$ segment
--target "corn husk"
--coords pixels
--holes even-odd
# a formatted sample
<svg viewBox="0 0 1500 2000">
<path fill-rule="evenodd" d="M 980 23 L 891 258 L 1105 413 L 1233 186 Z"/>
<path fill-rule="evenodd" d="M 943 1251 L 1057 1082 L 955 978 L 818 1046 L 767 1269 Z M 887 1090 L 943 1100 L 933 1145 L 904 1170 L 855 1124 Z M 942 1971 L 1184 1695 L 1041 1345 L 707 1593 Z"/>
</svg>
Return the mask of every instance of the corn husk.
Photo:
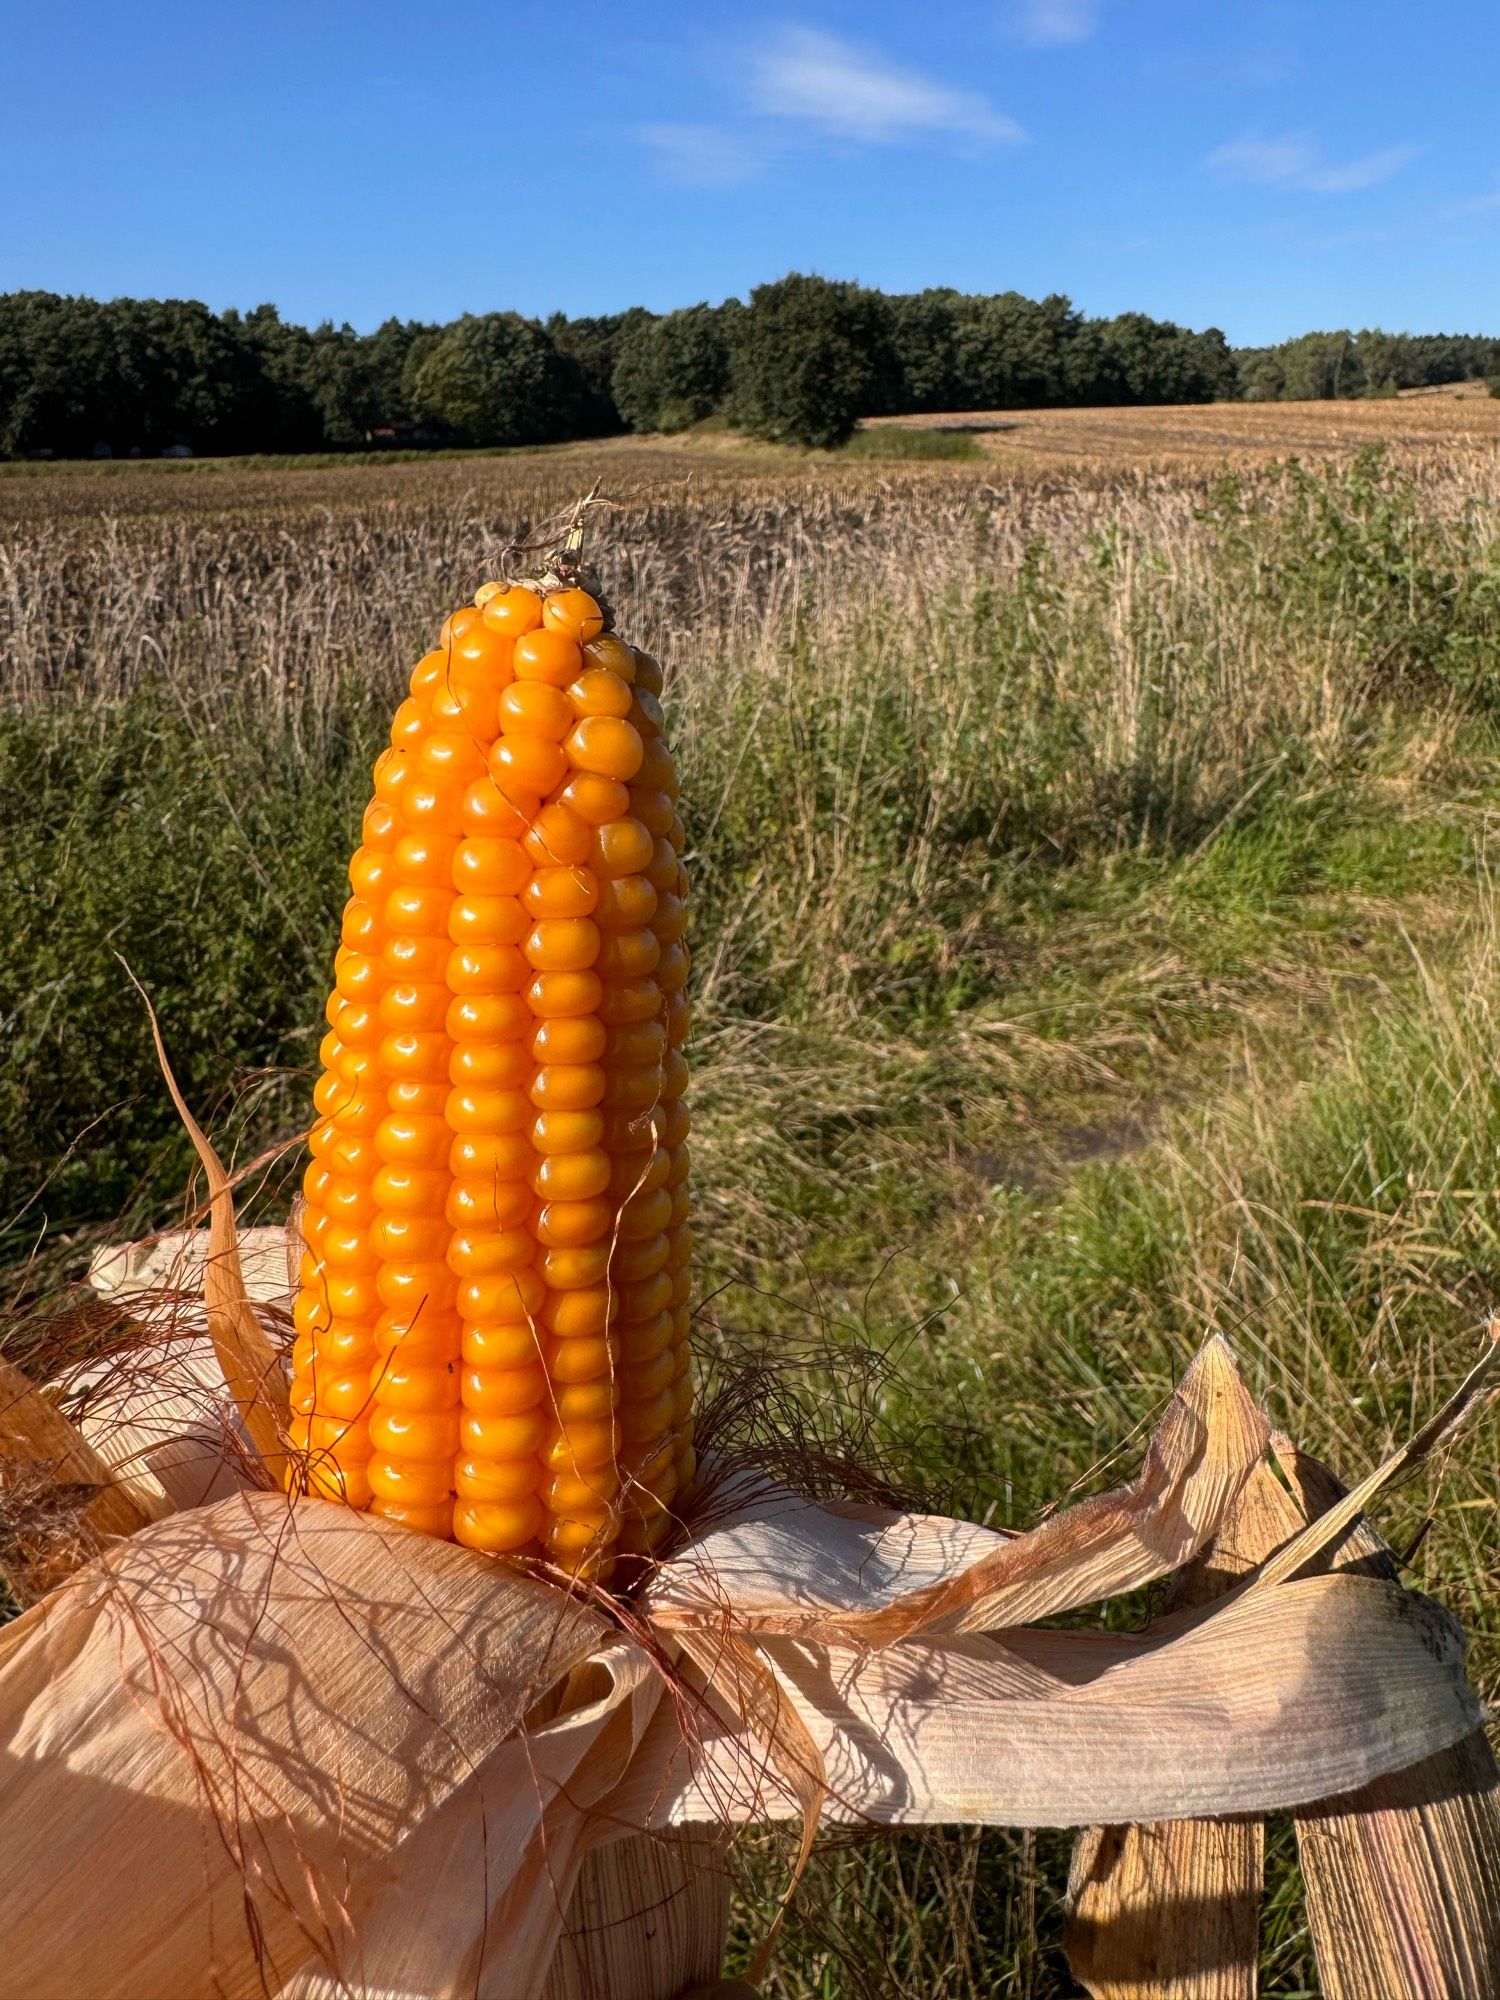
<svg viewBox="0 0 1500 2000">
<path fill-rule="evenodd" d="M 1257 1989 L 1260 1908 L 1264 1876 L 1264 1826 L 1259 1816 L 1242 1816 L 1088 1828 L 1078 1837 L 1070 1870 L 1066 1947 L 1070 1966 L 1096 2000 L 1253 2000 Z M 1247 1481 L 1209 1546 L 1175 1578 L 1167 1606 L 1181 1608 L 1205 1605 L 1224 1595 L 1302 1525 L 1303 1518 L 1267 1467 L 1261 1463 Z"/>
<path fill-rule="evenodd" d="M 1429 1761 L 1381 1777 L 1362 1789 L 1296 1817 L 1309 1923 L 1329 2000 L 1421 2000 L 1426 1994 L 1500 1994 L 1500 1772 L 1486 1735 L 1479 1731 Z M 1273 1440 L 1276 1457 L 1308 1517 L 1324 1516 L 1347 1497 L 1334 1474 L 1283 1437 Z M 1357 1517 L 1323 1560 L 1339 1568 L 1392 1579 L 1399 1574 L 1394 1559 L 1369 1522 Z"/>
<path fill-rule="evenodd" d="M 1209 1340 L 1182 1379 L 1132 1484 L 1014 1535 L 866 1506 L 818 1506 L 758 1476 L 710 1478 L 698 1527 L 623 1616 L 509 1565 L 320 1502 L 257 1489 L 254 1469 L 227 1494 L 121 1536 L 0 1634 L 0 1927 L 9 1978 L 35 2000 L 261 1995 L 495 1999 L 544 1990 L 674 1996 L 722 1940 L 723 1894 L 706 1895 L 670 1950 L 649 1944 L 651 1895 L 683 1865 L 682 1840 L 776 1817 L 819 1823 L 1109 1826 L 1307 1808 L 1456 1750 L 1480 1724 L 1457 1629 L 1441 1609 L 1384 1574 L 1309 1571 L 1351 1525 L 1341 1502 L 1225 1595 L 1180 1606 L 1134 1633 L 1037 1625 L 1187 1567 L 1225 1542 L 1247 1490 L 1263 1473 L 1268 1434 L 1221 1340 Z M 221 1436 L 271 1401 L 243 1363 L 216 1386 Z M 202 1415 L 203 1384 L 161 1373 L 153 1422 Z M 1418 1441 L 1435 1444 L 1485 1392 L 1489 1356 Z M 663 1842 L 651 1883 L 601 1863 L 618 1843 Z M 141 1413 L 115 1411 L 106 1423 L 116 1444 Z"/>
<path fill-rule="evenodd" d="M 135 1497 L 115 1483 L 109 1466 L 52 1402 L 0 1356 L 0 1501 L 4 1525 L 0 1532 L 0 1564 L 18 1601 L 24 1605 L 38 1600 L 76 1568 L 81 1560 L 170 1510 L 163 1494 Z"/>
</svg>

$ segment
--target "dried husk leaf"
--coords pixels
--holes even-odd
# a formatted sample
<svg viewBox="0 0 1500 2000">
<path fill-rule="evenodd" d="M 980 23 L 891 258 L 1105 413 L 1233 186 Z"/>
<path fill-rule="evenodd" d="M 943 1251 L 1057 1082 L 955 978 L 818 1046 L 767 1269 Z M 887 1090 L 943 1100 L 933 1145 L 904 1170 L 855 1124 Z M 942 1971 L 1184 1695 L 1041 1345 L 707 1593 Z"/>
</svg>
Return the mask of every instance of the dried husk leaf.
<svg viewBox="0 0 1500 2000">
<path fill-rule="evenodd" d="M 775 1672 L 757 1650 L 728 1625 L 718 1633 L 686 1632 L 678 1635 L 678 1650 L 698 1669 L 708 1705 L 727 1718 L 732 1739 L 743 1746 L 747 1739 L 762 1747 L 768 1765 L 795 1806 L 801 1822 L 801 1839 L 789 1880 L 774 1919 L 750 1967 L 751 1978 L 758 1980 L 767 1968 L 791 1898 L 811 1856 L 827 1796 L 826 1766 L 817 1742 Z"/>
<path fill-rule="evenodd" d="M 162 1294 L 202 1297 L 206 1270 L 212 1256 L 209 1230 L 167 1231 L 144 1241 L 98 1248 L 91 1259 L 87 1284 L 97 1296 L 114 1302 L 126 1310 L 148 1310 Z M 290 1306 L 296 1287 L 296 1261 L 301 1245 L 292 1251 L 289 1226 L 267 1225 L 247 1228 L 236 1226 L 236 1246 L 242 1283 L 247 1300 Z"/>
<path fill-rule="evenodd" d="M 278 1990 L 304 1963 L 358 1967 L 376 1904 L 405 1879 L 405 1849 L 448 1836 L 451 1864 L 502 1887 L 520 1867 L 547 1800 L 532 1780 L 520 1724 L 536 1697 L 598 1651 L 603 1619 L 556 1590 L 471 1554 L 320 1502 L 248 1493 L 146 1529 L 99 1560 L 0 1634 L 0 1824 L 17 1830 L 0 1873 L 0 1922 L 9 1981 L 36 2000 L 138 2000 L 142 1993 L 235 2000 Z"/>
<path fill-rule="evenodd" d="M 722 1961 L 731 1905 L 726 1836 L 692 1829 L 666 1835 L 630 1837 L 590 1853 L 583 1862 L 566 1914 L 564 1932 L 541 2000 L 676 2000 L 715 1978 Z"/>
<path fill-rule="evenodd" d="M 1378 1778 L 1344 1801 L 1304 1813 L 1297 1818 L 1298 1847 L 1305 1881 L 1308 1920 L 1326 2000 L 1427 2000 L 1429 1996 L 1500 1994 L 1500 1828 L 1495 1761 L 1485 1736 L 1477 1732 L 1449 1750 L 1413 1768 Z"/>
<path fill-rule="evenodd" d="M 77 1410 L 76 1425 L 125 1491 L 145 1502 L 154 1494 L 161 1503 L 154 1512 L 189 1510 L 206 1505 L 249 1487 L 264 1489 L 269 1478 L 227 1386 L 202 1311 L 183 1310 L 174 1291 L 172 1305 L 142 1316 L 160 1321 L 159 1330 L 130 1354 L 68 1371 L 55 1385 Z"/>
<path fill-rule="evenodd" d="M 1264 1599 L 1229 1599 L 1222 1609 L 1164 1619 L 1138 1634 L 1012 1630 L 1001 1638 L 966 1635 L 911 1641 L 877 1651 L 776 1638 L 759 1641 L 823 1757 L 830 1794 L 824 1819 L 899 1824 L 945 1822 L 1042 1827 L 1270 1811 L 1339 1793 L 1451 1745 L 1477 1726 L 1480 1708 L 1462 1673 L 1462 1637 L 1446 1614 L 1426 1599 L 1368 1578 L 1299 1578 Z M 737 1807 L 744 1818 L 789 1814 L 793 1801 L 734 1734 L 707 1731 L 669 1817 L 680 1822 Z"/>
<path fill-rule="evenodd" d="M 1070 1874 L 1066 1951 L 1071 1971 L 1094 2000 L 1253 2000 L 1257 1990 L 1260 1908 L 1263 1885 L 1263 1823 L 1257 1818 L 1155 1822 L 1141 1826 L 1089 1828 L 1078 1838 Z"/>
<path fill-rule="evenodd" d="M 1327 2000 L 1426 2000 L 1426 1996 L 1500 1993 L 1500 1773 L 1486 1735 L 1478 1731 L 1432 1760 L 1378 1778 L 1363 1789 L 1297 1817 L 1296 1824 L 1311 1933 Z M 1343 1487 L 1326 1467 L 1278 1437 L 1276 1454 L 1311 1518 L 1325 1514 L 1344 1499 Z M 1380 1538 L 1362 1517 L 1355 1517 L 1326 1559 L 1339 1569 L 1395 1579 L 1398 1567 Z"/>
<path fill-rule="evenodd" d="M 17 1601 L 24 1606 L 37 1601 L 89 1557 L 167 1511 L 165 1495 L 131 1495 L 117 1484 L 109 1468 L 65 1415 L 16 1368 L 0 1356 L 0 1507 L 5 1525 L 0 1532 L 0 1566 Z"/>
<path fill-rule="evenodd" d="M 639 1648 L 606 1640 L 571 1670 L 560 1714 L 499 1746 L 428 1816 L 401 1848 L 399 1874 L 359 1900 L 352 1950 L 302 1970 L 287 1986 L 284 2000 L 340 2000 L 351 1982 L 369 2000 L 398 2000 L 414 1995 L 495 1996 L 538 1991 L 548 1974 L 576 1879 L 592 1843 L 609 1835 L 591 1811 L 617 1784 L 634 1755 L 661 1694 L 659 1681 Z"/>
<path fill-rule="evenodd" d="M 648 1594 L 652 1618 L 663 1630 L 715 1625 L 728 1601 L 738 1622 L 761 1634 L 796 1635 L 812 1641 L 886 1645 L 919 1633 L 995 1631 L 1065 1612 L 1139 1587 L 1179 1569 L 1208 1542 L 1264 1452 L 1270 1429 L 1248 1395 L 1225 1341 L 1214 1335 L 1200 1348 L 1152 1436 L 1141 1473 L 1131 1485 L 1065 1509 L 1024 1536 L 993 1537 L 981 1555 L 943 1573 L 942 1565 L 956 1545 L 972 1552 L 979 1530 L 926 1520 L 906 1521 L 873 1508 L 838 1510 L 854 1532 L 825 1549 L 826 1528 L 813 1538 L 802 1533 L 795 1511 L 754 1510 L 702 1538 L 695 1548 L 696 1566 L 670 1565 Z M 881 1528 L 895 1530 L 896 1547 L 881 1547 Z"/>
<path fill-rule="evenodd" d="M 1065 1946 L 1071 1970 L 1096 2000 L 1254 2000 L 1258 1977 L 1260 1908 L 1264 1874 L 1264 1825 L 1256 1816 L 1210 1820 L 1177 1820 L 1085 1829 L 1076 1844 L 1070 1876 Z M 1183 1608 L 1212 1603 L 1300 1528 L 1303 1516 L 1264 1463 L 1245 1485 L 1208 1548 L 1175 1579 L 1167 1604 Z"/>
<path fill-rule="evenodd" d="M 1500 1371 L 1500 1322 L 1491 1322 L 1488 1348 L 1455 1391 L 1411 1439 L 1348 1492 L 1341 1494 L 1262 1565 L 1249 1588 L 1259 1592 L 1267 1591 L 1307 1567 L 1340 1539 L 1384 1488 L 1403 1478 L 1460 1427 L 1469 1415 L 1493 1394 L 1495 1378 Z"/>
<path fill-rule="evenodd" d="M 285 1461 L 282 1439 L 289 1421 L 289 1391 L 285 1372 L 251 1305 L 240 1263 L 239 1239 L 231 1183 L 214 1147 L 189 1110 L 170 1065 L 154 1009 L 142 991 L 163 1079 L 200 1161 L 209 1187 L 209 1246 L 203 1269 L 203 1295 L 208 1328 L 230 1396 L 272 1484 L 279 1484 Z"/>
<path fill-rule="evenodd" d="M 248 1486 L 268 1486 L 270 1477 L 227 1384 L 218 1346 L 211 1334 L 204 1296 L 214 1255 L 210 1230 L 186 1230 L 96 1252 L 88 1276 L 93 1290 L 125 1313 L 139 1336 L 124 1352 L 68 1370 L 55 1385 L 75 1409 L 78 1426 L 127 1491 L 164 1496 L 179 1510 L 208 1504 Z M 260 1315 L 267 1308 L 290 1315 L 295 1288 L 292 1272 L 299 1254 L 290 1225 L 237 1229 L 237 1275 L 244 1301 L 271 1353 L 276 1353 Z M 284 1385 L 286 1366 L 278 1356 L 273 1369 Z"/>
</svg>

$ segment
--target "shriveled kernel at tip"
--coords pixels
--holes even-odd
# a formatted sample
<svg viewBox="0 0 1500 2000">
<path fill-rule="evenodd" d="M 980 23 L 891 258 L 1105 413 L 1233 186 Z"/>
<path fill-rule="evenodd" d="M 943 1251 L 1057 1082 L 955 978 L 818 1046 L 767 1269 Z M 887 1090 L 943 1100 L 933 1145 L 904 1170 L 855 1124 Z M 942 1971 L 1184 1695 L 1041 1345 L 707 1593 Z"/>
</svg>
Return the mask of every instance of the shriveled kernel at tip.
<svg viewBox="0 0 1500 2000">
<path fill-rule="evenodd" d="M 645 734 L 660 735 L 665 727 L 665 717 L 659 697 L 645 690 L 637 690 L 628 714 L 635 726 Z"/>
<path fill-rule="evenodd" d="M 635 649 L 635 686 L 659 696 L 663 692 L 664 678 L 660 665 L 653 656 L 640 649 Z"/>
<path fill-rule="evenodd" d="M 550 592 L 543 601 L 543 621 L 547 628 L 560 632 L 581 643 L 592 640 L 602 633 L 604 622 L 600 607 L 593 597 L 579 587 Z"/>
<path fill-rule="evenodd" d="M 604 633 L 584 645 L 584 656 L 590 666 L 605 668 L 628 684 L 634 682 L 636 677 L 637 654 L 633 647 L 612 633 Z"/>
</svg>

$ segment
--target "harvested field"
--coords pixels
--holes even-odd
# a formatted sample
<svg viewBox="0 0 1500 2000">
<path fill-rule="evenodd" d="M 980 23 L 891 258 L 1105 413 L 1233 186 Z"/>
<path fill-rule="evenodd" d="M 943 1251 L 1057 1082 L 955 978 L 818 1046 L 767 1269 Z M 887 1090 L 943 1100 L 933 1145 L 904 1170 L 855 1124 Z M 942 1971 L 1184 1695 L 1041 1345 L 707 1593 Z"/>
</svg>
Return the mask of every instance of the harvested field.
<svg viewBox="0 0 1500 2000">
<path fill-rule="evenodd" d="M 869 419 L 866 428 L 969 433 L 981 449 L 979 460 L 897 464 L 836 452 L 804 452 L 757 443 L 716 424 L 672 438 L 626 437 L 505 453 L 443 453 L 337 458 L 0 464 L 0 522 L 50 522 L 73 516 L 265 517 L 311 509 L 364 514 L 393 508 L 448 513 L 458 504 L 516 521 L 566 504 L 597 481 L 614 500 L 699 509 L 730 498 L 774 500 L 814 490 L 823 501 L 857 507 L 884 491 L 933 486 L 966 490 L 996 481 L 1049 488 L 1059 473 L 1072 483 L 1132 486 L 1159 473 L 1195 481 L 1289 457 L 1345 462 L 1370 446 L 1383 446 L 1404 465 L 1436 481 L 1483 469 L 1500 446 L 1500 399 L 1437 390 L 1388 400 L 956 413 Z"/>
<path fill-rule="evenodd" d="M 1500 449 L 1500 403 L 1479 384 L 1387 399 L 1300 403 L 1225 403 L 1171 407 L 980 412 L 873 419 L 874 425 L 971 431 L 992 463 L 1018 475 L 1044 468 L 1076 467 L 1086 473 L 1191 470 L 1258 465 L 1279 457 L 1341 460 L 1373 445 L 1383 445 L 1405 460 L 1439 459 Z"/>
</svg>

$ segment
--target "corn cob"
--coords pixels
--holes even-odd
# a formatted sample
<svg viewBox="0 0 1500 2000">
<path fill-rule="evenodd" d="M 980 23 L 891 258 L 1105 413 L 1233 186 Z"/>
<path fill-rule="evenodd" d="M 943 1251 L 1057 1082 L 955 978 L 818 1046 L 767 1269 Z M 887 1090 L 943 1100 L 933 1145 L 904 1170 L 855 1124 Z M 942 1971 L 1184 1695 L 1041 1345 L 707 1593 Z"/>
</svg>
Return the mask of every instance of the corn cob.
<svg viewBox="0 0 1500 2000">
<path fill-rule="evenodd" d="M 380 760 L 350 881 L 311 1134 L 293 1381 L 294 1483 L 429 1533 L 495 1552 L 541 1555 L 568 1570 L 604 1574 L 614 1550 L 645 1554 L 661 1540 L 670 1503 L 693 1478 L 687 1130 L 685 884 L 675 770 L 663 738 L 658 664 L 611 633 L 588 591 L 489 584 L 444 624 L 439 646 L 418 664 Z"/>
</svg>

